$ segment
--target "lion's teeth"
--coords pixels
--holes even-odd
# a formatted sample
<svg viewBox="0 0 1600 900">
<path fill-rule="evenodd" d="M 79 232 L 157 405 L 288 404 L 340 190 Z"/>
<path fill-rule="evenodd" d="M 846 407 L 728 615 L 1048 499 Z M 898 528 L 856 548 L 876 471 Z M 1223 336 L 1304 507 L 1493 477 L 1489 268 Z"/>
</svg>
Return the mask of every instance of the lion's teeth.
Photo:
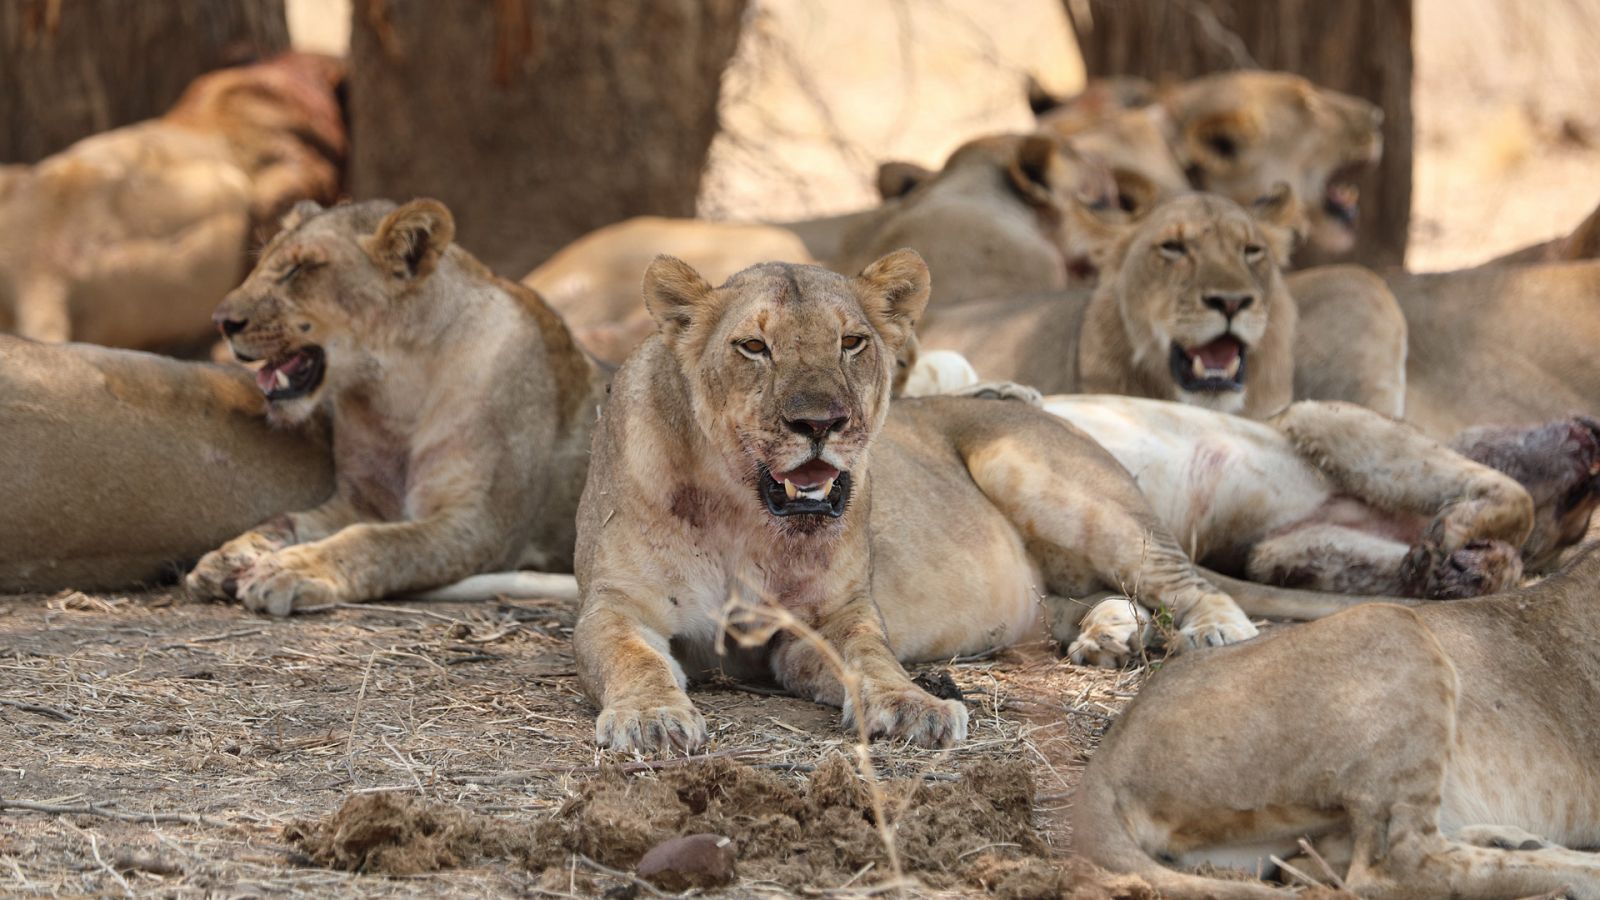
<svg viewBox="0 0 1600 900">
<path fill-rule="evenodd" d="M 286 373 L 280 370 L 275 373 L 275 387 L 280 390 L 287 389 L 290 385 L 290 380 Z"/>
<path fill-rule="evenodd" d="M 828 478 L 821 488 L 821 493 L 824 498 L 830 496 L 835 483 L 835 478 Z"/>
<path fill-rule="evenodd" d="M 790 480 L 786 479 L 783 482 L 787 498 L 792 501 L 796 499 L 798 495 L 798 489 Z"/>
<path fill-rule="evenodd" d="M 1224 378 L 1233 379 L 1239 371 L 1241 363 L 1241 358 L 1236 356 L 1229 363 L 1224 370 Z"/>
<path fill-rule="evenodd" d="M 1204 378 L 1206 374 L 1206 367 L 1200 356 L 1197 355 L 1192 358 L 1192 369 L 1193 375 L 1197 378 Z"/>
</svg>

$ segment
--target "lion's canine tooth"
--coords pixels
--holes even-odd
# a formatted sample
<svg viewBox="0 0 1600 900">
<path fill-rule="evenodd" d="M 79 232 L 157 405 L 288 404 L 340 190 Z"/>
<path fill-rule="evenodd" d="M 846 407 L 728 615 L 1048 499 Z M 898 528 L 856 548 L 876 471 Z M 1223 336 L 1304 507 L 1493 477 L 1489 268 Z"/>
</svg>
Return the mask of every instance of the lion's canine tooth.
<svg viewBox="0 0 1600 900">
<path fill-rule="evenodd" d="M 282 370 L 275 372 L 275 387 L 280 390 L 287 389 L 290 385 L 289 377 Z"/>
<path fill-rule="evenodd" d="M 835 483 L 835 478 L 830 478 L 826 480 L 821 489 L 821 495 L 825 498 L 830 495 Z"/>
<path fill-rule="evenodd" d="M 1231 379 L 1235 377 L 1240 369 L 1241 361 L 1241 357 L 1235 356 L 1224 370 L 1225 377 Z"/>
<path fill-rule="evenodd" d="M 1202 359 L 1199 355 L 1192 356 L 1192 369 L 1193 375 L 1197 378 L 1204 378 L 1206 375 L 1206 367 Z"/>
<path fill-rule="evenodd" d="M 798 490 L 794 484 L 789 479 L 784 479 L 783 483 L 787 497 L 791 501 L 795 500 L 798 494 Z"/>
</svg>

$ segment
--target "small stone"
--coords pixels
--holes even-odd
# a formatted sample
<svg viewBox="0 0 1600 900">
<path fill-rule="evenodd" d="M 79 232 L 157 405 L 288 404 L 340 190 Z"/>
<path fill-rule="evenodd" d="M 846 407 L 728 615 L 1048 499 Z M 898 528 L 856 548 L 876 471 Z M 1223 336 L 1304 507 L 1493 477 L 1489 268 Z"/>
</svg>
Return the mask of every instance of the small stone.
<svg viewBox="0 0 1600 900">
<path fill-rule="evenodd" d="M 683 891 L 692 887 L 705 889 L 726 885 L 734 879 L 736 851 L 732 839 L 720 835 L 704 833 L 673 838 L 662 842 L 647 851 L 636 868 L 638 876 L 668 891 Z"/>
</svg>

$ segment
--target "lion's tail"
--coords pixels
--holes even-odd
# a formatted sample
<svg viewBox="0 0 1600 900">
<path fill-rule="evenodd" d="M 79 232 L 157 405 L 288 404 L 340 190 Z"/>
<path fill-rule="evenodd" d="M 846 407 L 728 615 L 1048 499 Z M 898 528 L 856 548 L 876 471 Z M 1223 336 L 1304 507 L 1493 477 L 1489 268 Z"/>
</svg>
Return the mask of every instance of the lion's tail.
<svg viewBox="0 0 1600 900">
<path fill-rule="evenodd" d="M 1371 603 L 1387 603 L 1408 606 L 1422 605 L 1425 601 L 1391 596 L 1342 594 L 1277 587 L 1234 579 L 1208 570 L 1203 570 L 1207 579 L 1231 596 L 1245 613 L 1251 617 L 1301 621 L 1309 621 L 1325 617 L 1360 604 Z"/>
<path fill-rule="evenodd" d="M 1099 778 L 1092 763 L 1074 798 L 1073 852 L 1082 858 L 1113 873 L 1133 875 L 1142 879 L 1162 897 L 1171 900 L 1186 898 L 1214 898 L 1218 900 L 1281 900 L 1286 894 L 1264 883 L 1218 879 L 1177 871 L 1164 866 L 1141 846 L 1118 809 L 1115 784 L 1101 773 Z"/>
<path fill-rule="evenodd" d="M 478 574 L 451 584 L 411 594 L 412 599 L 440 601 L 486 601 L 501 596 L 540 597 L 575 601 L 578 597 L 578 588 L 574 575 L 519 571 Z"/>
</svg>

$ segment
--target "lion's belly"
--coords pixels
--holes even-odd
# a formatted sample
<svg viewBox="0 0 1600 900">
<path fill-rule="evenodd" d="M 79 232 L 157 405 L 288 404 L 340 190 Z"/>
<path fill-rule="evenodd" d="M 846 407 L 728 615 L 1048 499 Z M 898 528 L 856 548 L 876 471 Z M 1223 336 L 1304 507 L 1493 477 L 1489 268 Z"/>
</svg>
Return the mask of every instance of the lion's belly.
<svg viewBox="0 0 1600 900">
<path fill-rule="evenodd" d="M 1298 455 L 1281 433 L 1262 423 L 1182 404 L 1123 396 L 1061 395 L 1046 398 L 1045 408 L 1088 434 L 1129 471 L 1159 518 L 1196 560 L 1235 558 L 1265 536 L 1311 516 L 1331 496 L 1323 475 Z"/>
<path fill-rule="evenodd" d="M 1045 636 L 1041 604 L 1043 579 L 1015 528 L 975 485 L 958 455 L 948 446 L 912 448 L 891 439 L 880 442 L 872 457 L 873 590 L 895 652 L 904 661 L 929 660 L 974 653 Z"/>
</svg>

